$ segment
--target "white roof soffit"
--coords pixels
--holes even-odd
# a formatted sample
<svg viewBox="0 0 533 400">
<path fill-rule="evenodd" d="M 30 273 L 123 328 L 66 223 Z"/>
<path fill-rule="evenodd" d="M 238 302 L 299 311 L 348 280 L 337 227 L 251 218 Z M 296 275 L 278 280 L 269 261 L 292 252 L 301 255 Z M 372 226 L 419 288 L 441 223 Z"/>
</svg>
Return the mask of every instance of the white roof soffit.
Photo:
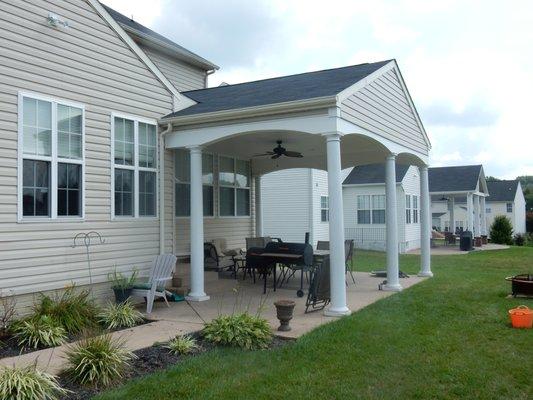
<svg viewBox="0 0 533 400">
<path fill-rule="evenodd" d="M 366 77 L 357 82 L 353 85 L 345 89 L 337 95 L 339 104 L 349 97 L 354 94 L 380 77 L 390 70 L 394 70 L 397 75 L 407 100 L 413 112 L 418 126 L 423 134 L 424 139 L 429 149 L 431 149 L 431 143 L 420 118 L 417 110 L 413 102 L 402 75 L 397 63 L 396 60 L 391 60 L 390 62 Z"/>
<path fill-rule="evenodd" d="M 177 111 L 188 107 L 197 103 L 191 99 L 182 95 L 157 67 L 140 47 L 135 42 L 128 34 L 103 7 L 98 0 L 86 0 L 95 10 L 109 25 L 128 46 L 167 89 L 173 95 L 173 111 Z"/>
</svg>

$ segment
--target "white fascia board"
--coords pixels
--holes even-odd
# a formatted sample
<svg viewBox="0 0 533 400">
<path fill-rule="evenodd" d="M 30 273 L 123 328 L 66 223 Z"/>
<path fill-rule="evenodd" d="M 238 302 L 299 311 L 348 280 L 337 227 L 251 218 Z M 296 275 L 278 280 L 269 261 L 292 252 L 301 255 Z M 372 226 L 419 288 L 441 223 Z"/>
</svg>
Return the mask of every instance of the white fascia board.
<svg viewBox="0 0 533 400">
<path fill-rule="evenodd" d="M 391 70 L 395 71 L 403 91 L 411 108 L 416 121 L 424 137 L 428 150 L 432 147 L 429 138 L 421 121 L 418 113 L 410 95 L 398 66 L 396 60 L 391 60 L 391 61 L 371 74 L 345 89 L 338 94 L 337 97 L 339 105 L 345 100 L 386 73 Z"/>
<path fill-rule="evenodd" d="M 385 183 L 363 183 L 359 184 L 344 184 L 341 186 L 346 187 L 360 187 L 369 186 L 373 187 L 378 186 L 385 186 Z M 396 186 L 401 186 L 402 183 L 400 182 L 396 182 Z"/>
<path fill-rule="evenodd" d="M 449 194 L 465 196 L 469 194 L 473 194 L 477 193 L 473 190 L 469 190 L 467 191 L 440 191 L 430 192 L 430 195 L 440 195 Z"/>
<path fill-rule="evenodd" d="M 174 86 L 157 67 L 146 54 L 134 41 L 128 34 L 105 9 L 98 0 L 86 0 L 95 10 L 110 26 L 117 34 L 139 58 L 147 67 L 167 89 L 173 95 L 173 111 L 177 111 L 188 107 L 197 103 L 181 94 Z"/>
<path fill-rule="evenodd" d="M 225 121 L 246 118 L 260 117 L 264 116 L 302 111 L 307 111 L 334 106 L 336 101 L 334 96 L 327 96 L 318 98 L 263 105 L 261 106 L 249 107 L 205 113 L 171 117 L 164 117 L 159 120 L 160 124 L 172 123 L 177 126 L 181 126 Z"/>
</svg>

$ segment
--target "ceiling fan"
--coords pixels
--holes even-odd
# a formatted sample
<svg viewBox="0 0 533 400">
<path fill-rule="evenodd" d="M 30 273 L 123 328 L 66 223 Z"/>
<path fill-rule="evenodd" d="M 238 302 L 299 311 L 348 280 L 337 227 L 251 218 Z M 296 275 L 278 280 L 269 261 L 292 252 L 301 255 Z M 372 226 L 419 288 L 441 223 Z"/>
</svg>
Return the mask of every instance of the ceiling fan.
<svg viewBox="0 0 533 400">
<path fill-rule="evenodd" d="M 293 151 L 289 151 L 282 147 L 282 142 L 283 141 L 279 140 L 275 143 L 277 143 L 277 147 L 276 147 L 271 151 L 267 151 L 266 153 L 253 155 L 255 156 L 253 157 L 267 156 L 271 155 L 271 159 L 276 159 L 282 156 L 283 155 L 289 157 L 301 158 L 304 156 L 299 152 Z"/>
</svg>

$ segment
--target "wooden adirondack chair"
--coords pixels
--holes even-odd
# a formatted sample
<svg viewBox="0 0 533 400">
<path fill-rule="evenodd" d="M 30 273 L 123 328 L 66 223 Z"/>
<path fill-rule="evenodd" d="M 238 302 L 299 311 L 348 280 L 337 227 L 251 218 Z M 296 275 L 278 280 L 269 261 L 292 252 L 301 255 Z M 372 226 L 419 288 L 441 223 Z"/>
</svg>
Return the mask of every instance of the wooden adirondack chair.
<svg viewBox="0 0 533 400">
<path fill-rule="evenodd" d="M 147 312 L 149 315 L 152 311 L 154 301 L 156 297 L 162 297 L 165 301 L 168 307 L 170 307 L 165 294 L 165 283 L 172 279 L 172 273 L 175 266 L 177 258 L 172 254 L 164 254 L 156 257 L 153 261 L 148 281 L 143 283 L 136 283 L 133 289 L 132 296 L 145 297 L 147 302 Z"/>
</svg>

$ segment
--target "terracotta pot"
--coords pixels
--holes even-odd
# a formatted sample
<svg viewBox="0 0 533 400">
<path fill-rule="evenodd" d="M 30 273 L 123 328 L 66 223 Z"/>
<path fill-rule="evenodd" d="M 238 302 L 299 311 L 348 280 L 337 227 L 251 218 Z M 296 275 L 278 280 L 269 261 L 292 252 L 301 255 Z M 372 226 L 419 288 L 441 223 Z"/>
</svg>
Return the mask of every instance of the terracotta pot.
<svg viewBox="0 0 533 400">
<path fill-rule="evenodd" d="M 488 244 L 488 239 L 487 235 L 483 235 L 481 236 L 482 242 L 483 245 Z"/>
<path fill-rule="evenodd" d="M 295 302 L 291 300 L 280 300 L 274 303 L 275 307 L 276 305 L 277 317 L 280 321 L 280 326 L 278 327 L 278 331 L 289 331 L 292 329 L 289 325 L 290 320 L 293 318 L 293 311 L 295 306 Z"/>
<path fill-rule="evenodd" d="M 474 242 L 474 246 L 477 247 L 481 247 L 482 245 L 482 238 L 480 237 L 475 237 Z"/>
</svg>

